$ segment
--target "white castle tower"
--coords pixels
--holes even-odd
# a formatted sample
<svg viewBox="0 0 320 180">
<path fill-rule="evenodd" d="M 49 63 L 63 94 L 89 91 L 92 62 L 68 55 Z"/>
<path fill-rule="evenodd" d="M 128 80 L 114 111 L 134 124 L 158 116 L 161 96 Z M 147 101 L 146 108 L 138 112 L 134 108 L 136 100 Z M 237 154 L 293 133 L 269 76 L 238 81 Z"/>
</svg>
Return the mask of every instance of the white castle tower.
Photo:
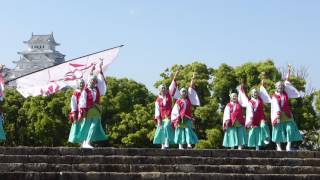
<svg viewBox="0 0 320 180">
<path fill-rule="evenodd" d="M 59 64 L 65 61 L 65 55 L 56 50 L 56 46 L 61 45 L 55 41 L 52 33 L 48 35 L 34 35 L 33 32 L 31 38 L 27 41 L 23 41 L 28 46 L 27 50 L 19 52 L 18 53 L 20 56 L 20 60 L 12 62 L 16 64 L 16 67 L 10 71 L 9 79 L 17 78 L 21 76 L 53 65 Z"/>
</svg>

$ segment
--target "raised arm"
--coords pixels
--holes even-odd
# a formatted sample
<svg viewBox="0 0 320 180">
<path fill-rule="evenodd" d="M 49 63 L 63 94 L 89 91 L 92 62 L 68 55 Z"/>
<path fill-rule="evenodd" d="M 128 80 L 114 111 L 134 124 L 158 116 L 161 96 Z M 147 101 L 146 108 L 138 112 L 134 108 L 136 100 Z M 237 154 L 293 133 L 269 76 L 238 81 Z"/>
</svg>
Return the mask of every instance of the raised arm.
<svg viewBox="0 0 320 180">
<path fill-rule="evenodd" d="M 297 89 L 290 83 L 290 79 L 292 70 L 292 67 L 289 63 L 288 67 L 288 71 L 285 82 L 284 83 L 284 90 L 287 94 L 289 98 L 300 98 L 301 96 Z"/>
<path fill-rule="evenodd" d="M 104 75 L 102 70 L 103 62 L 101 59 L 99 73 L 97 76 L 97 86 L 99 89 L 100 94 L 103 95 L 106 93 L 107 87 Z"/>
<path fill-rule="evenodd" d="M 288 72 L 286 76 L 286 81 L 289 81 L 291 76 L 292 66 L 291 64 L 288 64 Z"/>
<path fill-rule="evenodd" d="M 179 71 L 177 71 L 174 76 L 172 81 L 169 87 L 169 90 L 170 96 L 176 99 L 179 99 L 180 98 L 180 94 L 177 86 L 176 80 L 177 74 L 178 76 Z"/>
<path fill-rule="evenodd" d="M 271 98 L 268 93 L 264 86 L 264 80 L 262 80 L 259 92 L 259 95 L 263 102 L 263 103 L 268 104 L 266 103 L 271 103 Z"/>
<path fill-rule="evenodd" d="M 0 101 L 3 101 L 4 91 L 3 93 L 4 89 L 4 84 L 5 84 L 3 72 L 2 73 L 4 66 L 5 65 L 0 64 Z"/>
<path fill-rule="evenodd" d="M 200 106 L 200 101 L 196 91 L 195 90 L 194 85 L 195 73 L 193 73 L 192 79 L 190 85 L 190 87 L 188 89 L 188 96 L 190 101 L 192 105 Z"/>
<path fill-rule="evenodd" d="M 238 92 L 239 96 L 238 94 L 238 100 L 239 104 L 243 107 L 247 107 L 248 103 L 249 105 L 249 100 L 245 93 L 243 85 L 241 85 L 237 87 Z"/>
</svg>

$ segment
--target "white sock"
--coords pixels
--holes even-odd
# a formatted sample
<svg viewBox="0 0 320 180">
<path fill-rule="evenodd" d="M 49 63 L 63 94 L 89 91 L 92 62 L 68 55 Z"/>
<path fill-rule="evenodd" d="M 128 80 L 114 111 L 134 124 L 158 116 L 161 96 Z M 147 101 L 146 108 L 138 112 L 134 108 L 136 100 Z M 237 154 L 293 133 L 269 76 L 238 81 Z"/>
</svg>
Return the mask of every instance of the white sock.
<svg viewBox="0 0 320 180">
<path fill-rule="evenodd" d="M 291 151 L 291 142 L 287 142 L 286 149 L 287 151 Z"/>
<path fill-rule="evenodd" d="M 187 146 L 188 148 L 192 148 L 192 145 L 191 144 L 187 144 Z"/>
<path fill-rule="evenodd" d="M 276 144 L 277 148 L 277 151 L 282 151 L 281 146 L 281 144 L 279 143 Z"/>
<path fill-rule="evenodd" d="M 182 144 L 179 144 L 179 149 L 184 149 Z"/>
<path fill-rule="evenodd" d="M 165 145 L 164 143 L 165 148 L 168 148 L 169 146 L 169 142 L 168 138 L 165 138 Z"/>
<path fill-rule="evenodd" d="M 259 146 L 256 146 L 256 150 L 259 150 Z"/>
<path fill-rule="evenodd" d="M 161 146 L 161 149 L 165 149 L 165 145 L 163 143 Z"/>
<path fill-rule="evenodd" d="M 238 150 L 242 150 L 242 146 L 240 144 L 238 147 Z"/>
</svg>

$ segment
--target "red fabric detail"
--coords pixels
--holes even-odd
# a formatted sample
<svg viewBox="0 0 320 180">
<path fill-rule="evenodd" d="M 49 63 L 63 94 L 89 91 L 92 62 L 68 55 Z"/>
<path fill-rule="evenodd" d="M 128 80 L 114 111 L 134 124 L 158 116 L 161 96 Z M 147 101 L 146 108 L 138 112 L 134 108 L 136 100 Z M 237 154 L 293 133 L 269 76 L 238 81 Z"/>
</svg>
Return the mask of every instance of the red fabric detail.
<svg viewBox="0 0 320 180">
<path fill-rule="evenodd" d="M 164 98 L 158 97 L 156 100 L 156 101 L 159 105 L 160 113 L 160 118 L 159 116 L 160 120 L 166 119 L 164 118 L 168 117 L 170 120 L 172 108 L 172 98 L 170 94 L 168 92 L 166 95 L 166 102 L 164 106 L 163 99 Z"/>
<path fill-rule="evenodd" d="M 264 107 L 263 101 L 259 96 L 258 98 L 258 106 L 259 107 L 255 108 L 257 106 L 256 104 L 257 102 L 253 100 L 248 101 L 251 103 L 251 104 L 253 108 L 253 118 L 252 125 L 255 126 L 259 126 L 261 121 L 261 120 L 265 120 Z"/>
<path fill-rule="evenodd" d="M 283 92 L 284 102 L 282 107 L 281 104 L 281 95 L 274 94 L 275 99 L 276 98 L 281 111 L 282 112 L 283 112 L 288 116 L 286 117 L 291 118 L 292 116 L 290 104 L 288 96 L 286 92 Z M 280 116 L 280 113 L 279 114 Z"/>
<path fill-rule="evenodd" d="M 232 103 L 228 103 L 227 105 L 230 109 L 230 113 L 231 125 L 235 125 L 234 124 L 237 119 L 241 125 L 245 126 L 245 119 L 244 119 L 241 105 L 237 102 L 236 104 L 235 102 L 235 108 L 234 112 L 233 109 L 234 105 Z"/>
<path fill-rule="evenodd" d="M 80 96 L 81 96 L 81 92 L 79 91 L 74 91 L 73 95 L 76 97 L 77 104 L 79 104 Z"/>
<path fill-rule="evenodd" d="M 180 111 L 179 115 L 180 113 L 180 118 L 183 119 L 186 115 L 186 117 L 191 119 L 192 118 L 191 103 L 188 97 L 186 100 L 185 98 L 186 105 L 186 109 L 184 109 L 183 105 L 184 103 L 182 99 L 177 100 L 177 102 L 176 102 L 179 106 Z"/>
<path fill-rule="evenodd" d="M 94 105 L 95 104 L 100 104 L 100 93 L 98 88 L 96 87 L 95 86 L 96 94 L 95 102 L 93 102 L 93 95 L 92 91 L 88 88 L 86 86 L 85 90 L 87 94 L 87 98 L 86 102 L 87 108 L 88 109 L 92 108 Z"/>
<path fill-rule="evenodd" d="M 73 123 L 74 122 L 78 120 L 74 118 L 77 117 L 78 117 L 78 111 L 72 111 L 74 112 L 70 112 L 68 116 L 68 119 L 71 120 L 69 121 Z"/>
<path fill-rule="evenodd" d="M 186 109 L 184 109 L 183 105 L 184 103 L 182 99 L 178 99 L 176 102 L 176 103 L 179 107 L 179 115 L 176 119 L 172 119 L 171 122 L 172 126 L 175 127 L 176 127 L 176 125 L 180 123 L 183 118 L 186 117 L 191 120 L 192 120 L 192 118 L 191 103 L 188 97 L 185 101 L 186 101 Z"/>
<path fill-rule="evenodd" d="M 79 111 L 78 115 L 78 119 L 79 121 L 83 119 L 84 118 L 86 113 L 88 109 L 84 108 L 80 108 Z"/>
</svg>

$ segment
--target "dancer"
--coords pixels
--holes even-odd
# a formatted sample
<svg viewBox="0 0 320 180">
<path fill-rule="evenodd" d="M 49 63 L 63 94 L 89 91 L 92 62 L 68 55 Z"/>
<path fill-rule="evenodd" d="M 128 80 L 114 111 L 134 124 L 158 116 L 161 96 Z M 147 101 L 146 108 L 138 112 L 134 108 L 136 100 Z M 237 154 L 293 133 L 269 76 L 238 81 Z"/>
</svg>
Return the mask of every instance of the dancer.
<svg viewBox="0 0 320 180">
<path fill-rule="evenodd" d="M 175 135 L 174 142 L 179 145 L 179 149 L 184 149 L 182 145 L 187 144 L 187 148 L 190 149 L 192 148 L 192 144 L 197 144 L 198 142 L 198 138 L 196 134 L 193 130 L 192 127 L 193 122 L 194 124 L 194 120 L 192 117 L 191 105 L 193 105 L 200 106 L 200 102 L 194 86 L 195 73 L 194 72 L 189 89 L 183 88 L 179 91 L 181 96 L 176 102 L 173 108 L 171 116 L 171 120 L 175 128 Z"/>
<path fill-rule="evenodd" d="M 225 132 L 223 141 L 223 145 L 224 147 L 228 147 L 232 149 L 237 146 L 240 151 L 246 144 L 247 142 L 247 135 L 245 127 L 245 120 L 243 114 L 242 107 L 246 107 L 248 103 L 243 99 L 239 98 L 239 102 L 238 99 L 238 94 L 236 93 L 231 93 L 230 96 L 230 101 L 226 106 L 224 110 L 223 121 L 223 128 Z"/>
<path fill-rule="evenodd" d="M 70 104 L 71 108 L 71 111 L 69 115 L 69 119 L 72 124 L 71 129 L 69 135 L 68 141 L 72 143 L 80 143 L 79 137 L 79 134 L 81 123 L 78 118 L 79 118 L 79 100 L 82 92 L 85 86 L 85 83 L 83 79 L 81 79 L 77 81 L 77 88 L 73 93 Z"/>
<path fill-rule="evenodd" d="M 89 80 L 88 86 L 86 86 L 82 92 L 80 97 L 79 104 L 80 109 L 79 113 L 81 121 L 81 125 L 79 133 L 79 141 L 82 142 L 82 148 L 93 148 L 90 142 L 102 141 L 107 140 L 107 136 L 101 125 L 101 113 L 102 109 L 100 105 L 100 96 L 106 94 L 106 85 L 103 74 L 102 69 L 103 61 L 101 61 L 100 66 L 100 71 L 98 75 L 94 75 L 93 71 L 96 69 L 94 65 Z"/>
<path fill-rule="evenodd" d="M 266 117 L 264 113 L 264 104 L 271 103 L 271 98 L 264 87 L 264 80 L 262 80 L 259 92 L 256 88 L 254 88 L 250 91 L 251 97 L 251 98 L 248 102 L 246 109 L 246 119 L 245 126 L 251 130 L 249 130 L 248 139 L 248 147 L 255 147 L 257 151 L 258 150 L 260 149 L 259 147 L 269 144 L 270 140 L 270 131 L 268 126 L 266 122 Z M 239 96 L 243 98 L 240 99 L 247 99 L 247 98 L 243 90 L 243 87 L 241 87 L 239 92 Z"/>
<path fill-rule="evenodd" d="M 272 97 L 271 108 L 271 118 L 273 127 L 272 130 L 272 141 L 276 143 L 277 148 L 278 152 L 282 150 L 281 143 L 287 143 L 286 148 L 287 151 L 291 151 L 291 143 L 295 141 L 302 141 L 302 137 L 300 133 L 294 120 L 290 105 L 289 99 L 294 98 L 300 98 L 300 94 L 298 91 L 289 81 L 291 73 L 291 64 L 288 67 L 288 73 L 285 82 L 280 81 L 276 83 L 276 91 Z"/>
<path fill-rule="evenodd" d="M 157 127 L 154 138 L 153 143 L 154 144 L 161 144 L 161 149 L 165 149 L 169 148 L 169 144 L 174 144 L 174 133 L 170 120 L 172 108 L 172 98 L 178 99 L 180 96 L 179 91 L 177 91 L 176 81 L 176 77 L 178 73 L 178 71 L 177 71 L 174 76 L 172 81 L 169 87 L 169 91 L 167 90 L 165 85 L 161 84 L 159 87 L 159 95 L 156 100 L 155 105 L 155 119 L 157 123 Z"/>
</svg>

